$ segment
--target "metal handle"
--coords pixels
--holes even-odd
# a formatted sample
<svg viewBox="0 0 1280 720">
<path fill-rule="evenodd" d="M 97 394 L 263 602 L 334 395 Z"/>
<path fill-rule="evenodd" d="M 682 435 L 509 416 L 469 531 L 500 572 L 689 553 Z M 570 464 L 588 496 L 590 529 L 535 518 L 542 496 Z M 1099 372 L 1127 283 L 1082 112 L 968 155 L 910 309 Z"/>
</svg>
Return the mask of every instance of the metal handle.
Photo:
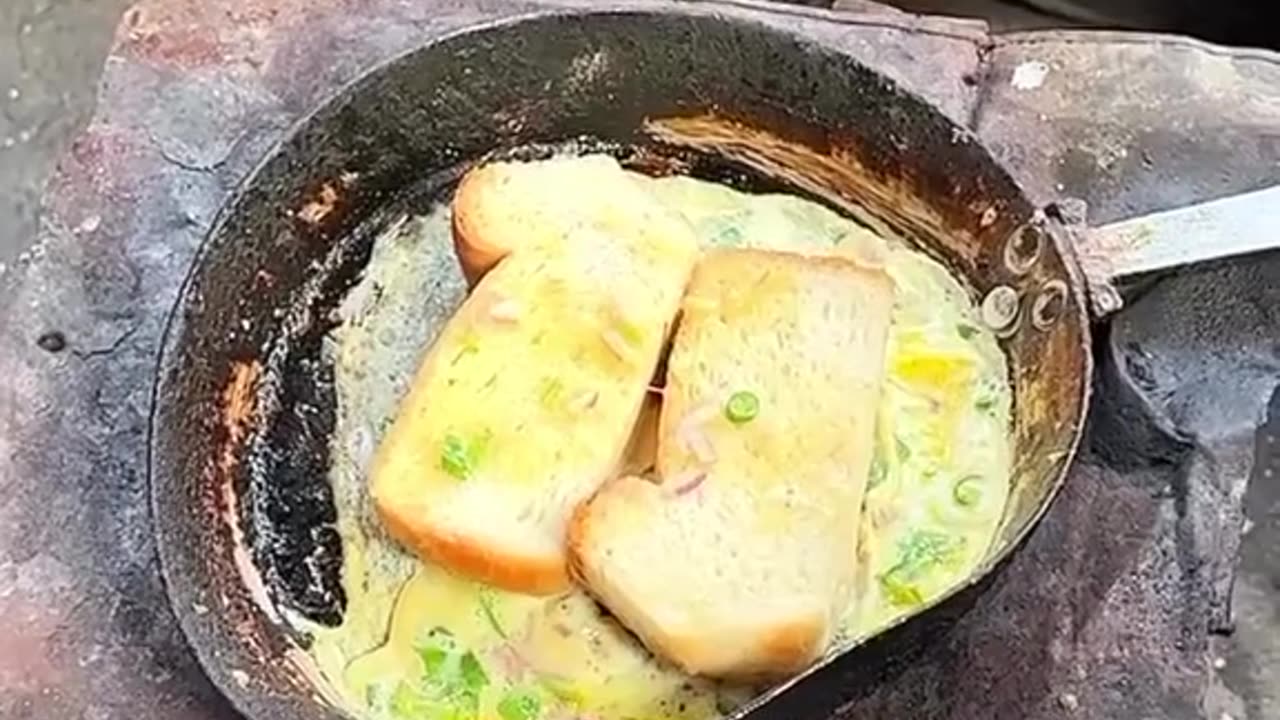
<svg viewBox="0 0 1280 720">
<path fill-rule="evenodd" d="M 1266 250 L 1280 248 L 1280 185 L 1264 189 L 1129 219 L 1086 230 L 1078 236 L 1077 254 L 1088 280 L 1095 310 L 1099 315 L 1114 312 L 1122 304 L 1114 286 L 1117 280 L 1154 271 Z"/>
</svg>

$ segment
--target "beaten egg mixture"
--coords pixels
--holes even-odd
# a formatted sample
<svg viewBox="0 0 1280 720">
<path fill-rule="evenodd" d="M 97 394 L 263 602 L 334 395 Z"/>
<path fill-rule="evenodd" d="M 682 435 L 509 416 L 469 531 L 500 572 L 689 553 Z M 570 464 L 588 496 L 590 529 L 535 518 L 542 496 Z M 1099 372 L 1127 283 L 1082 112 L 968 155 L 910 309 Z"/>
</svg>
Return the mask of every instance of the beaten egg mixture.
<svg viewBox="0 0 1280 720">
<path fill-rule="evenodd" d="M 340 307 L 341 323 L 325 345 L 334 362 L 338 412 L 333 440 L 332 481 L 344 551 L 343 582 L 348 604 L 342 625 L 331 629 L 296 620 L 314 639 L 311 654 L 357 716 L 378 720 L 569 720 L 689 720 L 715 718 L 747 700 L 758 690 L 690 678 L 657 660 L 581 591 L 557 597 L 531 597 L 488 588 L 418 561 L 386 537 L 365 490 L 367 466 L 425 349 L 467 291 L 453 254 L 447 206 L 423 217 L 403 218 L 378 239 L 363 277 Z M 872 253 L 882 260 L 897 286 L 884 386 L 877 417 L 877 446 L 865 501 L 860 543 L 860 586 L 843 619 L 838 645 L 867 638 L 966 579 L 984 557 L 1000 522 L 1009 488 L 1011 395 L 1004 356 L 963 286 L 939 264 L 897 239 L 885 239 L 817 204 L 786 195 L 750 195 L 716 184 L 680 177 L 655 179 L 638 176 L 660 199 L 684 212 L 705 245 Z"/>
</svg>

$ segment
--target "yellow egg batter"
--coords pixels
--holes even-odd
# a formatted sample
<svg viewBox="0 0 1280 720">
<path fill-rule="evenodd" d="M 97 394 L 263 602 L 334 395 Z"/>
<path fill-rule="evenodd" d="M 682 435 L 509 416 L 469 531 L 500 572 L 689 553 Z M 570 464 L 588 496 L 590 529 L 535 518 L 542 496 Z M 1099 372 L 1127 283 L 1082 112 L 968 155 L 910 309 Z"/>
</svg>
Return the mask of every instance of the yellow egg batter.
<svg viewBox="0 0 1280 720">
<path fill-rule="evenodd" d="M 580 591 L 550 598 L 523 596 L 488 588 L 419 562 L 386 537 L 364 491 L 368 463 L 424 351 L 466 290 L 453 253 L 447 206 L 423 216 L 403 219 L 378 239 L 362 280 L 346 299 L 326 350 L 334 360 L 338 407 L 331 474 L 344 550 L 343 583 L 348 602 L 343 624 L 333 629 L 296 621 L 314 639 L 311 654 L 357 716 L 393 720 L 625 720 L 704 719 L 718 717 L 751 697 L 755 690 L 688 678 L 652 656 Z M 886 239 L 814 203 L 784 195 L 752 195 L 689 178 L 637 178 L 661 199 L 684 212 L 704 244 L 874 255 L 882 259 L 897 288 L 884 390 L 878 410 L 877 449 L 864 508 L 860 553 L 860 589 L 845 616 L 838 643 L 846 645 L 866 638 L 966 579 L 984 557 L 999 523 L 1009 489 L 1011 396 L 1004 356 L 964 287 L 940 265 L 897 239 Z"/>
</svg>

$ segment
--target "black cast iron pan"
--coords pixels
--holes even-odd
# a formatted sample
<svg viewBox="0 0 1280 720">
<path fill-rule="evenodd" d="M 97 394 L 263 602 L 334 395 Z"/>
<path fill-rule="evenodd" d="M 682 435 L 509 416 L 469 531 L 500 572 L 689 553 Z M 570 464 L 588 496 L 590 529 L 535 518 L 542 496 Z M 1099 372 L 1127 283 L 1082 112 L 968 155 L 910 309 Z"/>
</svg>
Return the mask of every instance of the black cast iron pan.
<svg viewBox="0 0 1280 720">
<path fill-rule="evenodd" d="M 156 536 L 168 589 L 182 627 L 209 676 L 247 717 L 295 720 L 346 716 L 304 650 L 307 640 L 281 622 L 286 610 L 325 624 L 339 621 L 345 605 L 338 576 L 342 550 L 325 475 L 334 410 L 332 371 L 319 351 L 334 308 L 368 261 L 372 238 L 392 217 L 447 199 L 458 176 L 479 160 L 502 155 L 533 156 L 567 146 L 602 149 L 649 173 L 685 173 L 761 190 L 785 190 L 813 198 L 904 233 L 966 280 L 1000 330 L 1015 389 L 1013 490 L 996 544 L 971 582 L 976 583 L 1012 552 L 1053 500 L 1078 441 L 1089 394 L 1089 296 L 1106 306 L 1106 284 L 1086 283 L 1066 228 L 1035 206 L 968 131 L 865 66 L 806 40 L 742 20 L 696 12 L 595 11 L 536 15 L 443 37 L 369 73 L 307 119 L 266 159 L 224 207 L 186 282 L 166 336 L 154 397 L 150 466 Z M 826 716 L 835 710 L 840 694 L 832 679 L 890 666 L 912 648 L 909 639 L 848 652 L 748 710 L 755 717 Z M 1113 251 L 1124 234 L 1111 234 Z"/>
</svg>

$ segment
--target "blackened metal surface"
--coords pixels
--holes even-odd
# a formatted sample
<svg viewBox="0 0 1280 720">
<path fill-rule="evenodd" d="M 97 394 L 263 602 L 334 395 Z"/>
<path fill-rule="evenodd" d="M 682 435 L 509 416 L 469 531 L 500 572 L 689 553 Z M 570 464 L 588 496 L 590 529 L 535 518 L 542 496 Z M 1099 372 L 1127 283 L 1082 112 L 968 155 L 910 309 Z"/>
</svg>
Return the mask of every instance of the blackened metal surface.
<svg viewBox="0 0 1280 720">
<path fill-rule="evenodd" d="M 293 119 L 366 67 L 457 23 L 503 8 L 369 0 L 356 5 L 323 0 L 238 3 L 154 0 L 140 4 L 122 26 L 95 120 L 63 159 L 45 201 L 45 225 L 35 252 L 0 279 L 0 478 L 7 494 L 0 511 L 0 609 L 8 652 L 0 653 L 0 716 L 122 718 L 144 720 L 236 717 L 195 666 L 174 625 L 157 575 L 144 501 L 143 448 L 149 384 L 161 326 L 197 243 L 229 190 Z M 957 624 L 924 628 L 919 667 L 866 668 L 854 678 L 883 676 L 886 697 L 859 696 L 845 714 L 859 719 L 877 707 L 911 718 L 1195 718 L 1213 671 L 1201 645 L 1209 615 L 1204 595 L 1181 581 L 1180 565 L 1230 562 L 1230 552 L 1178 539 L 1191 553 L 1163 551 L 1172 528 L 1230 516 L 1230 494 L 1219 505 L 1192 503 L 1178 516 L 1177 493 L 1219 477 L 1210 466 L 1171 482 L 1186 452 L 1149 419 L 1145 404 L 1127 403 L 1113 414 L 1156 452 L 1107 471 L 1087 454 L 1056 506 L 1012 566 Z M 986 38 L 970 24 L 887 22 L 884 12 L 843 24 L 811 17 L 784 21 L 815 33 L 940 104 L 950 116 L 982 118 L 984 141 L 999 143 L 1024 183 L 1055 192 L 1059 159 L 1077 157 L 1081 138 L 1150 130 L 1153 168 L 1126 164 L 1106 179 L 1080 174 L 1063 190 L 1091 200 L 1101 219 L 1220 193 L 1222 174 L 1261 181 L 1278 160 L 1266 101 L 1275 107 L 1274 61 L 1194 46 L 1175 48 L 1176 61 L 1163 58 L 1168 40 L 1071 38 L 1073 53 L 1052 71 L 1072 84 L 996 104 L 1021 56 L 988 79 L 977 60 Z M 1076 88 L 1146 86 L 1144 105 L 1083 103 Z M 1210 397 L 1232 382 L 1233 355 L 1216 352 L 1224 374 L 1184 386 L 1181 396 Z M 1241 66 L 1237 94 L 1224 100 L 1203 89 L 1215 73 Z M 1246 684 L 1266 681 L 1247 666 L 1227 665 Z M 1147 642 L 1148 618 L 1174 618 Z M 1216 354 L 1191 338 L 1183 344 L 1186 355 Z M 1088 193 L 1094 188 L 1118 188 L 1114 204 Z M 970 102 L 979 90 L 992 106 L 982 114 Z M 1248 464 L 1248 448 L 1225 456 Z M 1255 699 L 1240 709 L 1263 711 Z"/>
<path fill-rule="evenodd" d="M 312 320 L 297 337 L 285 333 L 267 353 L 270 390 L 259 390 L 259 396 L 275 400 L 268 416 L 262 419 L 254 441 L 248 446 L 247 481 L 236 490 L 246 500 L 245 516 L 259 521 L 245 523 L 246 541 L 254 550 L 254 563 L 263 571 L 268 587 L 276 588 L 301 615 L 325 625 L 338 626 L 345 607 L 345 595 L 340 583 L 342 554 L 332 490 L 326 481 L 330 465 L 328 439 L 333 430 L 336 404 L 332 367 L 322 359 L 323 338 L 333 325 L 323 307 L 309 309 Z"/>
</svg>

